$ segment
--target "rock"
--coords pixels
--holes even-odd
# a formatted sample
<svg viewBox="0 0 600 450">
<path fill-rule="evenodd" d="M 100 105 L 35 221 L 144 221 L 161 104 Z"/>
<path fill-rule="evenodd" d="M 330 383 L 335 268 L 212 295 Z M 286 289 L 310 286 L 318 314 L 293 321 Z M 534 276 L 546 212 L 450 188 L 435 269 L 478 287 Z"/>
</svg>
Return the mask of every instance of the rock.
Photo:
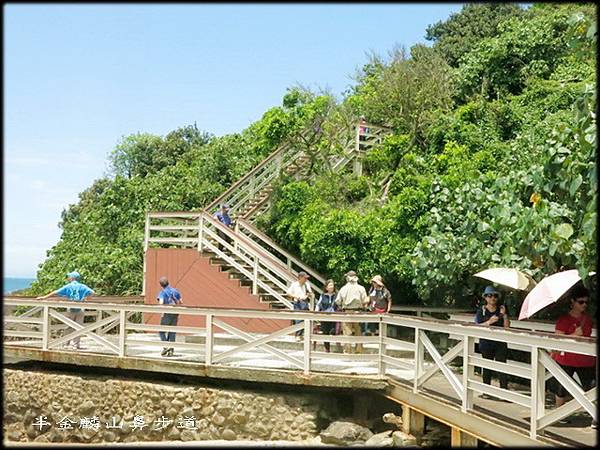
<svg viewBox="0 0 600 450">
<path fill-rule="evenodd" d="M 192 430 L 186 429 L 182 431 L 180 437 L 182 441 L 192 441 L 196 439 L 195 434 Z"/>
<path fill-rule="evenodd" d="M 398 416 L 393 413 L 387 413 L 383 415 L 383 422 L 386 423 L 392 424 L 399 428 L 400 430 L 402 427 L 403 422 L 401 416 Z"/>
<path fill-rule="evenodd" d="M 78 409 L 79 414 L 84 415 L 85 415 L 92 412 L 95 408 L 95 406 L 93 402 L 89 400 L 87 400 L 80 405 Z"/>
<path fill-rule="evenodd" d="M 6 435 L 7 440 L 12 441 L 19 441 L 23 435 L 23 433 L 19 431 L 15 430 L 10 430 Z"/>
<path fill-rule="evenodd" d="M 18 403 L 19 401 L 19 397 L 18 393 L 14 391 L 11 391 L 7 393 L 5 399 L 6 402 L 14 403 Z"/>
<path fill-rule="evenodd" d="M 415 437 L 411 435 L 407 434 L 402 431 L 395 431 L 392 433 L 393 445 L 400 447 L 413 446 L 417 446 L 417 442 Z"/>
<path fill-rule="evenodd" d="M 179 409 L 181 409 L 185 407 L 186 406 L 184 402 L 180 400 L 176 399 L 171 402 L 172 407 Z"/>
<path fill-rule="evenodd" d="M 200 414 L 204 416 L 210 416 L 214 413 L 214 409 L 212 406 L 208 405 L 207 404 L 200 412 Z"/>
<path fill-rule="evenodd" d="M 180 430 L 175 427 L 173 427 L 167 434 L 167 440 L 179 440 L 180 438 Z"/>
<path fill-rule="evenodd" d="M 365 442 L 365 446 L 382 447 L 392 447 L 394 444 L 393 438 L 391 436 L 393 430 L 389 430 L 381 433 L 375 434 Z"/>
<path fill-rule="evenodd" d="M 321 440 L 324 443 L 342 445 L 349 445 L 355 443 L 364 443 L 374 434 L 367 428 L 351 422 L 337 421 L 330 424 L 325 431 L 320 432 Z"/>
<path fill-rule="evenodd" d="M 203 441 L 207 440 L 211 440 L 211 436 L 208 432 L 204 431 L 198 433 L 196 437 L 197 440 Z"/>
<path fill-rule="evenodd" d="M 222 438 L 226 440 L 235 440 L 236 438 L 236 434 L 230 429 L 225 429 L 222 433 Z"/>
<path fill-rule="evenodd" d="M 212 421 L 215 425 L 222 426 L 225 421 L 225 417 L 217 413 L 212 417 Z"/>
<path fill-rule="evenodd" d="M 113 442 L 117 439 L 117 435 L 114 432 L 110 431 L 105 431 L 102 435 L 103 440 L 106 442 Z"/>
</svg>

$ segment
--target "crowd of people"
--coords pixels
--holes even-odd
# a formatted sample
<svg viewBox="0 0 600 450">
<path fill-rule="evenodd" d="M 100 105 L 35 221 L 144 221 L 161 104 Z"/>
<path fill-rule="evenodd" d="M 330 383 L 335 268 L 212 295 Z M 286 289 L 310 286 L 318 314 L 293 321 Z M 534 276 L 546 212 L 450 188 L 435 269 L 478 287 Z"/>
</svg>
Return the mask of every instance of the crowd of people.
<svg viewBox="0 0 600 450">
<path fill-rule="evenodd" d="M 309 281 L 309 276 L 306 272 L 302 271 L 297 274 L 297 280 L 292 283 L 286 293 L 292 302 L 294 310 L 313 310 L 319 312 L 358 312 L 389 313 L 392 303 L 391 294 L 384 284 L 383 278 L 378 274 L 371 279 L 371 286 L 368 294 L 366 288 L 358 283 L 358 277 L 355 271 L 350 271 L 344 275 L 346 282 L 337 292 L 334 280 L 329 279 L 324 283 L 323 292 L 315 302 L 315 295 Z M 380 331 L 376 323 L 340 322 L 322 320 L 318 325 L 318 332 L 327 335 L 341 334 L 347 336 L 377 335 Z M 347 342 L 344 346 L 344 353 L 363 353 L 363 347 L 361 343 L 352 344 Z M 305 329 L 300 329 L 295 332 L 297 340 L 301 340 Z M 331 352 L 331 347 L 329 341 L 324 343 L 325 352 Z M 294 324 L 302 322 L 295 319 Z"/>
</svg>

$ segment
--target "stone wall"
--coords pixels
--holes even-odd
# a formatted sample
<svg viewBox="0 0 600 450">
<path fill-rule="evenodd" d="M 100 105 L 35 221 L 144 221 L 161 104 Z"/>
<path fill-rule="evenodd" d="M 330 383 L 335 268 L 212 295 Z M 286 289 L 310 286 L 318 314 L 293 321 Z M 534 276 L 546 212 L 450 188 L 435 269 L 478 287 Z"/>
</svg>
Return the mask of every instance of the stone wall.
<svg viewBox="0 0 600 450">
<path fill-rule="evenodd" d="M 318 434 L 320 424 L 325 424 L 339 416 L 338 405 L 335 396 L 312 392 L 298 394 L 258 393 L 247 391 L 196 387 L 179 384 L 120 380 L 103 376 L 90 377 L 4 369 L 4 436 L 10 441 L 63 442 L 83 442 L 87 443 L 177 440 L 287 440 L 298 441 L 312 438 Z"/>
</svg>

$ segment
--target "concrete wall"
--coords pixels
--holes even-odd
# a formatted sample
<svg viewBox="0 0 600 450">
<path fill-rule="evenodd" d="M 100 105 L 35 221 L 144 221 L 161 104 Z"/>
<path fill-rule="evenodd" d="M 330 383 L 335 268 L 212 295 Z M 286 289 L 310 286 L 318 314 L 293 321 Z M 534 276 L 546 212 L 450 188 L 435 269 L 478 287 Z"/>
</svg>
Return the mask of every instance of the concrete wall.
<svg viewBox="0 0 600 450">
<path fill-rule="evenodd" d="M 227 273 L 221 272 L 218 266 L 211 265 L 208 258 L 202 256 L 196 249 L 177 249 L 149 248 L 146 254 L 145 303 L 156 305 L 156 298 L 161 289 L 158 281 L 161 276 L 166 276 L 169 280 L 170 284 L 181 292 L 185 305 L 237 309 L 269 310 L 268 305 L 260 302 L 258 296 L 252 295 L 250 288 L 241 286 L 238 280 L 230 279 Z M 232 318 L 223 321 L 247 332 L 267 333 L 275 331 L 291 325 L 290 321 Z M 205 318 L 181 315 L 178 322 L 179 325 L 205 327 Z M 144 323 L 153 324 L 158 324 L 160 320 L 160 314 L 144 314 Z"/>
<path fill-rule="evenodd" d="M 63 442 L 83 442 L 88 443 L 175 440 L 291 440 L 296 441 L 312 438 L 318 434 L 318 420 L 327 421 L 339 413 L 336 398 L 315 393 L 295 393 L 277 394 L 198 387 L 164 383 L 118 380 L 105 377 L 89 378 L 60 374 L 4 369 L 4 436 L 8 441 Z M 81 418 L 98 416 L 100 427 L 96 429 L 79 429 Z M 134 431 L 132 426 L 135 415 L 144 416 L 147 427 Z M 76 422 L 71 429 L 61 430 L 57 425 L 65 416 Z M 174 421 L 171 425 L 160 431 L 156 421 L 161 415 Z M 43 426 L 41 431 L 32 425 L 41 414 L 52 425 Z M 123 429 L 108 429 L 106 423 L 112 425 L 113 415 L 118 425 L 124 419 Z M 185 417 L 194 419 L 185 423 Z"/>
</svg>

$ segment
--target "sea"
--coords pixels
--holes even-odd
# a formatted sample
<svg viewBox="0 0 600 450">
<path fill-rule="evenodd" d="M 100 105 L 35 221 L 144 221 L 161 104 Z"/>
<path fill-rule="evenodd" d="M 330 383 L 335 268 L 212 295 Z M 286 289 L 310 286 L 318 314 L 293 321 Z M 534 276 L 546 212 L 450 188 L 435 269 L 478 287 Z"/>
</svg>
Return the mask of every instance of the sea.
<svg viewBox="0 0 600 450">
<path fill-rule="evenodd" d="M 8 294 L 14 291 L 30 287 L 33 282 L 36 278 L 23 278 L 7 277 L 3 277 L 3 294 Z"/>
</svg>

